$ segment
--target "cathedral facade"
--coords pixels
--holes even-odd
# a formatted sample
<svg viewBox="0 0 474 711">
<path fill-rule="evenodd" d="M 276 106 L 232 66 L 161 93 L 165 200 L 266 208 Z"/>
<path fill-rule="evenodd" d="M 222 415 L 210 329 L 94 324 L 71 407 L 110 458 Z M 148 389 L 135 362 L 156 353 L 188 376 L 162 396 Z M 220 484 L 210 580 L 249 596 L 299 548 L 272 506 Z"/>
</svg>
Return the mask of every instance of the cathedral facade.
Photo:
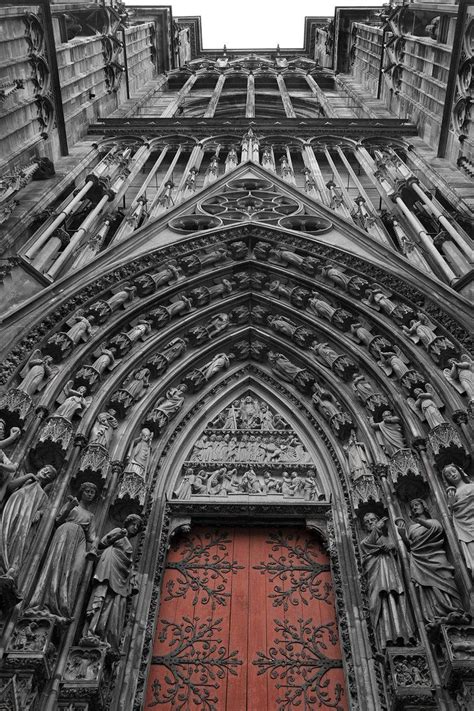
<svg viewBox="0 0 474 711">
<path fill-rule="evenodd" d="M 474 482 L 470 477 L 474 395 L 472 340 L 473 131 L 471 118 L 474 17 L 470 1 L 393 3 L 379 8 L 337 8 L 333 17 L 305 17 L 302 49 L 203 50 L 200 17 L 174 17 L 170 6 L 127 6 L 114 0 L 4 2 L 0 11 L 0 250 L 0 633 L 0 709 L 11 711 L 277 710 L 468 711 L 474 702 Z"/>
</svg>

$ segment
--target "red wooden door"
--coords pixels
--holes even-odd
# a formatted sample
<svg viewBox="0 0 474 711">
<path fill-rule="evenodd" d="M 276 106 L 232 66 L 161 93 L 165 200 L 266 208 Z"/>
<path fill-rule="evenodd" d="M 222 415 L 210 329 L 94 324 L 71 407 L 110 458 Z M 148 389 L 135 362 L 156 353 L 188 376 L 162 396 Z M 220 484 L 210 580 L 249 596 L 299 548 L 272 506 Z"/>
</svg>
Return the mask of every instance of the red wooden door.
<svg viewBox="0 0 474 711">
<path fill-rule="evenodd" d="M 220 711 L 307 711 L 314 709 L 345 711 L 348 707 L 335 616 L 334 599 L 327 555 L 317 540 L 307 532 L 292 528 L 224 529 L 197 527 L 172 546 L 167 559 L 146 700 L 146 709 Z"/>
</svg>

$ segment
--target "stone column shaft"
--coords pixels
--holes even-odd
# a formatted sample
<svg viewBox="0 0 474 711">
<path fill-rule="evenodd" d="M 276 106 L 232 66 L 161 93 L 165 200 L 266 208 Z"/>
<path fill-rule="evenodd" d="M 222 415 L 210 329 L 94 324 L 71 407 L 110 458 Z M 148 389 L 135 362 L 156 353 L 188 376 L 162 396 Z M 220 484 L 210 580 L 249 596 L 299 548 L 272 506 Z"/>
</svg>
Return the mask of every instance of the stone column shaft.
<svg viewBox="0 0 474 711">
<path fill-rule="evenodd" d="M 204 114 L 204 118 L 211 118 L 214 116 L 221 94 L 226 78 L 224 74 L 221 74 L 218 78 L 214 89 L 207 108 Z"/>
<path fill-rule="evenodd" d="M 160 117 L 161 118 L 169 118 L 173 117 L 177 110 L 181 102 L 187 95 L 191 90 L 193 86 L 197 79 L 197 74 L 192 74 L 188 79 L 183 86 L 178 92 L 176 96 L 169 105 L 169 106 L 165 108 Z"/>
<path fill-rule="evenodd" d="M 249 74 L 247 78 L 247 92 L 246 105 L 245 118 L 255 118 L 255 79 L 253 74 Z"/>
<path fill-rule="evenodd" d="M 286 116 L 289 118 L 296 118 L 296 114 L 293 108 L 290 96 L 283 77 L 280 73 L 276 76 L 279 90 Z"/>
</svg>

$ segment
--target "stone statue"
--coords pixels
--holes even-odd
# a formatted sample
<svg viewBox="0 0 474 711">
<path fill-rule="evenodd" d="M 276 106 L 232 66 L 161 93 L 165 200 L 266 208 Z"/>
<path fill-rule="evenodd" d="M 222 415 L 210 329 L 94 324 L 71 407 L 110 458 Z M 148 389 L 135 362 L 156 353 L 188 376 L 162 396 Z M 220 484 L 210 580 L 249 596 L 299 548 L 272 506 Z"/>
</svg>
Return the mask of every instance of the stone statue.
<svg viewBox="0 0 474 711">
<path fill-rule="evenodd" d="M 422 499 L 414 499 L 410 501 L 410 510 L 413 523 L 407 527 L 403 519 L 397 519 L 396 524 L 399 532 L 409 552 L 410 564 L 410 576 L 416 588 L 422 613 L 428 629 L 432 628 L 442 623 L 455 624 L 467 622 L 469 618 L 464 611 L 454 577 L 453 568 L 448 561 L 445 550 L 445 536 L 443 528 L 439 521 L 429 517 L 429 513 Z"/>
<path fill-rule="evenodd" d="M 225 173 L 232 169 L 238 165 L 238 156 L 235 147 L 231 145 L 226 158 L 225 165 Z"/>
<path fill-rule="evenodd" d="M 406 447 L 403 435 L 400 418 L 392 414 L 390 410 L 385 410 L 382 414 L 382 420 L 379 422 L 374 422 L 373 418 L 369 418 L 370 424 L 376 431 L 378 440 L 386 454 L 390 457 L 397 451 Z"/>
<path fill-rule="evenodd" d="M 280 353 L 269 351 L 268 356 L 272 371 L 287 382 L 293 382 L 295 377 L 304 369 L 297 366 L 288 359 L 287 357 Z"/>
<path fill-rule="evenodd" d="M 33 355 L 27 365 L 22 371 L 23 379 L 17 387 L 20 390 L 30 396 L 30 397 L 43 388 L 56 371 L 51 365 L 53 361 L 52 357 L 47 355 L 43 357 L 38 349 Z"/>
<path fill-rule="evenodd" d="M 214 356 L 212 360 L 199 369 L 203 376 L 206 381 L 210 380 L 213 376 L 221 370 L 228 368 L 230 364 L 231 359 L 235 357 L 232 354 L 228 356 L 226 353 L 219 353 Z"/>
<path fill-rule="evenodd" d="M 29 606 L 29 615 L 50 615 L 69 621 L 73 616 L 76 597 L 82 583 L 87 551 L 95 544 L 94 517 L 89 507 L 97 496 L 97 487 L 88 481 L 80 486 L 79 499 L 71 496 L 55 520 L 58 525 L 52 540 Z"/>
<path fill-rule="evenodd" d="M 348 465 L 352 480 L 355 481 L 361 477 L 372 477 L 372 473 L 370 467 L 370 460 L 365 446 L 363 442 L 358 441 L 355 430 L 352 430 L 348 441 L 344 448 L 348 461 Z"/>
<path fill-rule="evenodd" d="M 92 427 L 88 444 L 99 444 L 106 448 L 109 447 L 113 434 L 113 430 L 117 429 L 118 425 L 114 410 L 108 410 L 98 414 L 96 419 Z"/>
<path fill-rule="evenodd" d="M 109 644 L 113 652 L 119 652 L 120 641 L 124 626 L 127 598 L 132 594 L 138 592 L 132 565 L 133 550 L 130 539 L 137 535 L 143 524 L 142 518 L 134 513 L 125 518 L 122 528 L 114 528 L 102 538 L 98 546 L 98 551 L 100 555 L 92 580 L 92 590 L 86 613 L 86 622 L 81 642 L 82 646 L 99 644 L 104 642 Z"/>
<path fill-rule="evenodd" d="M 365 302 L 377 310 L 381 310 L 389 316 L 391 316 L 396 311 L 397 305 L 385 294 L 381 288 L 375 286 L 372 288 L 366 290 L 366 297 Z"/>
<path fill-rule="evenodd" d="M 192 493 L 192 487 L 195 479 L 194 470 L 191 468 L 186 468 L 182 477 L 179 482 L 177 489 L 173 492 L 175 497 L 181 499 L 189 499 Z"/>
<path fill-rule="evenodd" d="M 156 434 L 169 423 L 169 422 L 179 411 L 183 407 L 185 399 L 184 394 L 187 390 L 187 386 L 182 383 L 175 388 L 171 388 L 167 391 L 165 396 L 160 397 L 153 408 L 146 421 L 147 426 L 153 429 Z"/>
<path fill-rule="evenodd" d="M 78 414 L 89 406 L 92 398 L 84 396 L 88 389 L 84 386 L 79 386 L 76 391 L 72 389 L 72 380 L 64 387 L 64 392 L 67 396 L 65 400 L 57 408 L 53 415 L 55 417 L 62 417 L 70 421 L 72 420 L 76 413 Z"/>
<path fill-rule="evenodd" d="M 4 449 L 13 443 L 20 438 L 21 434 L 21 429 L 18 427 L 14 427 L 10 429 L 9 437 L 5 437 L 5 424 L 4 420 L 0 419 L 0 450 Z"/>
<path fill-rule="evenodd" d="M 0 560 L 2 575 L 10 577 L 16 580 L 32 542 L 32 534 L 49 503 L 48 492 L 51 488 L 51 484 L 57 476 L 57 470 L 51 465 L 46 465 L 35 474 L 27 474 L 12 480 L 8 484 L 6 494 L 8 498 L 4 506 L 1 521 L 0 554 Z"/>
<path fill-rule="evenodd" d="M 92 364 L 92 366 L 100 375 L 106 370 L 111 370 L 115 362 L 115 357 L 113 351 L 109 349 L 102 345 L 101 348 L 101 353 Z"/>
<path fill-rule="evenodd" d="M 140 433 L 140 435 L 133 443 L 129 451 L 127 464 L 125 468 L 125 473 L 131 473 L 136 474 L 144 483 L 146 480 L 146 476 L 150 458 L 151 452 L 152 432 L 147 428 L 143 428 Z"/>
<path fill-rule="evenodd" d="M 434 395 L 429 392 L 424 392 L 420 387 L 415 389 L 416 400 L 414 405 L 423 420 L 424 418 L 431 429 L 446 422 L 434 400 Z"/>
<path fill-rule="evenodd" d="M 314 353 L 321 358 L 321 359 L 328 367 L 332 366 L 339 356 L 339 354 L 331 348 L 327 342 L 323 343 L 319 343 L 316 341 L 314 341 L 310 349 Z"/>
<path fill-rule="evenodd" d="M 308 301 L 307 308 L 316 315 L 329 321 L 330 321 L 337 309 L 331 306 L 331 304 L 326 300 L 319 298 L 320 295 L 314 291 L 312 293 L 312 298 Z"/>
<path fill-rule="evenodd" d="M 291 338 L 294 334 L 297 328 L 296 324 L 286 317 L 282 315 L 270 315 L 268 318 L 268 323 L 272 329 L 285 335 Z"/>
<path fill-rule="evenodd" d="M 373 388 L 371 383 L 366 379 L 364 375 L 358 375 L 353 379 L 352 384 L 352 388 L 356 396 L 361 402 L 365 404 L 368 399 L 376 394 Z"/>
<path fill-rule="evenodd" d="M 470 404 L 474 402 L 474 362 L 467 353 L 460 356 L 459 360 L 452 358 L 449 360 L 450 368 L 445 368 L 443 372 L 447 380 L 460 392 L 464 392 L 469 399 Z"/>
<path fill-rule="evenodd" d="M 443 468 L 442 473 L 445 481 L 447 485 L 448 503 L 453 519 L 453 525 L 458 538 L 465 561 L 472 577 L 474 578 L 474 484 L 463 470 L 455 464 L 448 464 Z"/>
<path fill-rule="evenodd" d="M 396 559 L 395 546 L 387 531 L 387 519 L 378 517 L 374 512 L 367 512 L 363 518 L 364 528 L 368 535 L 361 541 L 364 568 L 367 576 L 370 609 L 379 647 L 383 651 L 388 645 L 405 645 L 413 641 L 415 635 L 411 626 L 406 605 L 406 600 L 403 583 Z"/>
<path fill-rule="evenodd" d="M 318 386 L 316 386 L 312 399 L 314 405 L 323 416 L 329 421 L 335 416 L 341 414 L 339 406 L 330 392 Z"/>
<path fill-rule="evenodd" d="M 340 288 L 346 291 L 350 278 L 347 274 L 332 265 L 328 263 L 324 266 L 321 269 L 322 274 Z"/>
<path fill-rule="evenodd" d="M 66 334 L 76 346 L 80 341 L 87 341 L 92 331 L 93 318 L 86 318 L 83 314 L 78 312 L 73 318 L 74 323 L 66 333 Z"/>
<path fill-rule="evenodd" d="M 393 372 L 399 381 L 408 372 L 409 368 L 408 368 L 400 350 L 397 349 L 392 351 L 386 350 L 380 352 L 381 359 L 379 363 L 385 372 L 389 375 Z"/>
<path fill-rule="evenodd" d="M 356 342 L 361 343 L 368 347 L 375 336 L 357 320 L 350 325 L 350 332 Z"/>
<path fill-rule="evenodd" d="M 111 296 L 106 302 L 112 312 L 117 310 L 133 299 L 137 291 L 136 287 L 129 284 L 125 284 L 122 289 Z"/>
<path fill-rule="evenodd" d="M 414 319 L 410 320 L 410 326 L 408 327 L 402 324 L 402 330 L 416 343 L 421 342 L 425 349 L 437 338 L 437 336 L 432 327 L 431 323 L 424 313 L 418 312 L 418 320 Z"/>
<path fill-rule="evenodd" d="M 137 401 L 143 394 L 145 390 L 149 387 L 150 371 L 148 368 L 139 368 L 128 376 L 125 380 L 122 386 L 123 390 L 127 391 L 134 401 Z"/>
<path fill-rule="evenodd" d="M 2 505 L 3 501 L 7 494 L 12 478 L 13 473 L 18 469 L 18 465 L 10 460 L 4 452 L 0 448 L 0 508 Z"/>
</svg>

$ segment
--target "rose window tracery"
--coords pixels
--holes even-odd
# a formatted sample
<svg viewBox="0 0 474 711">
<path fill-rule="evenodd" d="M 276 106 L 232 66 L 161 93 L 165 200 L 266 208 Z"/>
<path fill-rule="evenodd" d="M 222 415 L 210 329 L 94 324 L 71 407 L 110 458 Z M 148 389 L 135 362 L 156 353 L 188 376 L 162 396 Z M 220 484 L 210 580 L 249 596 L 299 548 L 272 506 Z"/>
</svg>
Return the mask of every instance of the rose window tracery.
<svg viewBox="0 0 474 711">
<path fill-rule="evenodd" d="M 199 208 L 205 213 L 217 216 L 225 223 L 248 220 L 264 222 L 277 223 L 282 217 L 297 214 L 303 210 L 301 206 L 295 199 L 276 193 L 272 190 L 273 186 L 269 181 L 257 180 L 237 180 L 227 184 L 227 192 L 210 198 L 200 203 Z"/>
</svg>

